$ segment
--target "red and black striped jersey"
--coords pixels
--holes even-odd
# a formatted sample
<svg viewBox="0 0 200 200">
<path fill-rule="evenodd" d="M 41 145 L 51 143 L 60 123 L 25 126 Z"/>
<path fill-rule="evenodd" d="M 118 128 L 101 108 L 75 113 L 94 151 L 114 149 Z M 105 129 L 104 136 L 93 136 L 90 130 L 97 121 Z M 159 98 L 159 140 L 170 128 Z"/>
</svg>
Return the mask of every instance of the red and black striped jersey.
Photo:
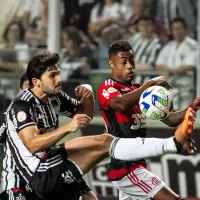
<svg viewBox="0 0 200 200">
<path fill-rule="evenodd" d="M 132 107 L 132 108 L 129 113 L 125 113 L 119 112 L 110 108 L 109 105 L 111 99 L 115 96 L 117 96 L 125 94 L 135 90 L 136 89 L 141 86 L 138 84 L 132 84 L 130 85 L 118 82 L 116 80 L 112 79 L 108 79 L 103 82 L 98 90 L 98 97 L 100 105 L 101 113 L 103 117 L 109 133 L 110 133 L 115 136 L 123 138 L 127 138 L 144 137 L 146 136 L 146 119 L 144 115 L 142 114 L 138 104 Z"/>
<path fill-rule="evenodd" d="M 146 117 L 142 114 L 138 104 L 132 107 L 128 113 L 119 112 L 110 108 L 109 104 L 111 99 L 116 96 L 122 95 L 128 93 L 136 89 L 141 86 L 135 83 L 131 84 L 127 84 L 121 83 L 113 79 L 109 79 L 104 81 L 101 85 L 98 90 L 98 97 L 100 105 L 101 113 L 104 120 L 109 133 L 117 137 L 123 138 L 127 138 L 146 137 Z M 115 180 L 120 179 L 125 176 L 128 171 L 122 173 L 118 173 L 119 169 L 126 169 L 128 166 L 139 163 L 145 163 L 145 160 L 141 160 L 134 162 L 127 162 L 111 158 L 111 162 L 109 164 L 109 172 L 115 173 Z M 112 181 L 113 179 L 109 176 Z"/>
</svg>

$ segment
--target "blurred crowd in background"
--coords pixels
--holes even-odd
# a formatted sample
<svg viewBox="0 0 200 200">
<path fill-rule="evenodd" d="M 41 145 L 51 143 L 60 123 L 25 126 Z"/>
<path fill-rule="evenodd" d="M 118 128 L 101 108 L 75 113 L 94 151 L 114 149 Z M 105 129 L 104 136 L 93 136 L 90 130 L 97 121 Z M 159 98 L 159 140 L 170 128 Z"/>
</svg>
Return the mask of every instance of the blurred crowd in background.
<svg viewBox="0 0 200 200">
<path fill-rule="evenodd" d="M 165 75 L 170 84 L 173 86 L 172 92 L 175 109 L 181 109 L 187 107 L 192 101 L 195 95 L 196 73 L 198 51 L 197 50 L 197 0 L 88 0 L 61 0 L 60 11 L 61 34 L 60 37 L 60 62 L 61 74 L 63 82 L 63 89 L 72 96 L 74 95 L 73 88 L 82 83 L 90 83 L 94 88 L 98 88 L 99 84 L 106 78 L 110 76 L 110 69 L 108 65 L 108 55 L 107 50 L 109 46 L 114 40 L 125 39 L 129 41 L 135 53 L 136 74 L 135 81 L 142 84 L 150 78 L 160 75 Z M 16 85 L 14 79 L 14 74 L 20 74 L 26 69 L 28 61 L 32 55 L 40 50 L 47 49 L 48 17 L 48 0 L 1 0 L 0 15 L 0 98 L 4 100 L 0 104 L 0 110 L 4 110 L 16 94 Z"/>
</svg>

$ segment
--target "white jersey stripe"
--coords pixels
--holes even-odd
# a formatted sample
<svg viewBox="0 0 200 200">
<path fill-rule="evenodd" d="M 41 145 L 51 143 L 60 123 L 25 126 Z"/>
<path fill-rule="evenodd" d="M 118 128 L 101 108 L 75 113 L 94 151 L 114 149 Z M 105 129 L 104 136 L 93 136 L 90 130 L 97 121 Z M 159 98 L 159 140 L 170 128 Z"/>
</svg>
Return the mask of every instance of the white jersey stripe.
<svg viewBox="0 0 200 200">
<path fill-rule="evenodd" d="M 60 160 L 60 161 L 56 163 L 49 166 L 47 166 L 44 168 L 45 167 L 41 168 L 36 169 L 38 170 L 36 171 L 41 172 L 47 171 L 47 170 L 60 164 L 64 161 L 62 160 Z"/>
</svg>

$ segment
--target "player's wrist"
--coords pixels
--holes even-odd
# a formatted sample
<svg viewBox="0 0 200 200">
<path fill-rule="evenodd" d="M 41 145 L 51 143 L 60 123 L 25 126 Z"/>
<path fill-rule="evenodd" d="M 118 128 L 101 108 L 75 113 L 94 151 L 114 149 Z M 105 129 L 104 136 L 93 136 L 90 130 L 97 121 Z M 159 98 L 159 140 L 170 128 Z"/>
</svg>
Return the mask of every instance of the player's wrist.
<svg viewBox="0 0 200 200">
<path fill-rule="evenodd" d="M 187 107 L 189 107 L 194 111 L 196 112 L 198 109 L 195 108 L 193 103 L 192 103 Z"/>
</svg>

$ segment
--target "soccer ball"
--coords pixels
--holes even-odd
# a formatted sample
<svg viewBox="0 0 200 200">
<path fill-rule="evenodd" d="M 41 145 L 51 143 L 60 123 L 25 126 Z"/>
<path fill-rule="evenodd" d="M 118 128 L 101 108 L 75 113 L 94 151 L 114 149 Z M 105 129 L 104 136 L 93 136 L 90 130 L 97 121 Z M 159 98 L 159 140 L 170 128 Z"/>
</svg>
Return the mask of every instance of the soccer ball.
<svg viewBox="0 0 200 200">
<path fill-rule="evenodd" d="M 148 88 L 141 94 L 139 102 L 140 109 L 142 113 L 143 114 L 148 118 L 150 118 L 156 120 L 161 120 L 169 116 L 173 108 L 173 105 L 172 96 L 169 90 L 161 86 L 152 86 Z"/>
</svg>

